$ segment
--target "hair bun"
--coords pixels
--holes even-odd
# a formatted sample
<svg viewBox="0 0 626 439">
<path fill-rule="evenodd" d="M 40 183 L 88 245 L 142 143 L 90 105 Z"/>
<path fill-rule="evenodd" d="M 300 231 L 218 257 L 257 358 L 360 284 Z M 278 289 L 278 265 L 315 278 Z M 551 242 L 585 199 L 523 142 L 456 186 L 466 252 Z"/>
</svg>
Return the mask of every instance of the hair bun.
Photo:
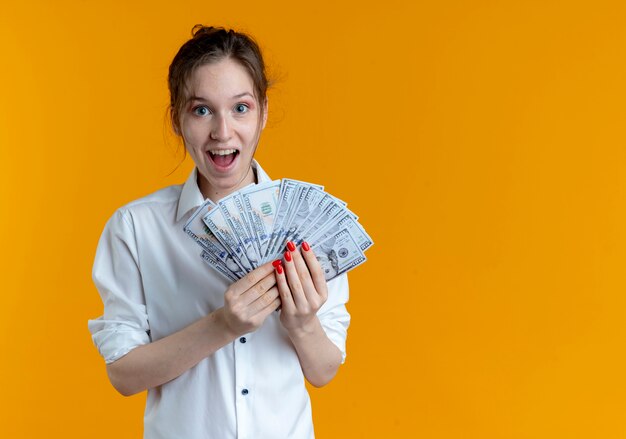
<svg viewBox="0 0 626 439">
<path fill-rule="evenodd" d="M 198 34 L 206 34 L 210 33 L 216 29 L 215 27 L 211 26 L 205 26 L 202 24 L 196 24 L 192 29 L 192 36 L 196 36 Z"/>
</svg>

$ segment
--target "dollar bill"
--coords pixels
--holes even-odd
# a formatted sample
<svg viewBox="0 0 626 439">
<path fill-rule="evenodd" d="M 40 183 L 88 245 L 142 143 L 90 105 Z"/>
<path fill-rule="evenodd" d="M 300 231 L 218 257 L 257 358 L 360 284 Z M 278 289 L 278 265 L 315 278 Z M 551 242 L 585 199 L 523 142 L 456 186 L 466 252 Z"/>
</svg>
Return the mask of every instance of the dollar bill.
<svg viewBox="0 0 626 439">
<path fill-rule="evenodd" d="M 312 235 L 308 239 L 308 243 L 313 246 L 318 242 L 322 241 L 343 229 L 347 230 L 355 241 L 361 250 L 364 251 L 373 245 L 373 241 L 360 224 L 355 219 L 353 215 L 349 212 L 343 212 L 340 216 L 340 218 L 335 218 L 328 227 L 320 230 Z"/>
<path fill-rule="evenodd" d="M 359 218 L 344 205 L 338 204 L 333 201 L 327 207 L 320 217 L 318 217 L 317 222 L 310 227 L 306 232 L 308 239 L 312 241 L 315 239 L 321 234 L 325 233 L 327 229 L 337 225 L 338 221 L 345 216 L 352 217 L 355 221 Z"/>
<path fill-rule="evenodd" d="M 278 206 L 280 187 L 280 181 L 273 181 L 243 190 L 241 194 L 243 202 L 243 207 L 248 216 L 248 220 L 257 244 L 259 255 L 262 255 L 261 264 L 267 261 L 265 257 L 276 216 L 276 211 Z"/>
<path fill-rule="evenodd" d="M 310 223 L 313 217 L 316 217 L 322 209 L 320 206 L 320 202 L 326 194 L 321 190 L 312 186 L 307 192 L 297 211 L 293 221 L 295 226 L 286 238 L 287 241 L 300 242 L 299 238 Z"/>
<path fill-rule="evenodd" d="M 183 229 L 203 250 L 212 255 L 220 266 L 224 269 L 229 271 L 234 277 L 238 279 L 244 276 L 246 272 L 241 266 L 234 261 L 233 257 L 201 218 L 218 206 L 208 198 L 192 215 L 183 228 Z"/>
<path fill-rule="evenodd" d="M 261 259 L 256 248 L 254 241 L 251 235 L 245 213 L 243 211 L 243 204 L 239 193 L 234 193 L 224 198 L 220 201 L 219 206 L 226 221 L 231 229 L 233 238 L 239 242 L 243 251 L 245 258 L 252 268 L 258 266 Z"/>
<path fill-rule="evenodd" d="M 248 260 L 243 247 L 239 242 L 239 240 L 234 236 L 234 232 L 230 227 L 226 219 L 223 214 L 221 209 L 213 209 L 202 218 L 205 223 L 224 247 L 228 249 L 235 263 L 246 273 L 252 271 L 253 267 L 249 260 Z"/>
<path fill-rule="evenodd" d="M 311 245 L 324 269 L 325 277 L 329 280 L 357 266 L 366 260 L 364 253 L 374 242 L 358 222 L 358 216 L 347 208 L 347 203 L 325 192 L 323 186 L 290 179 L 284 179 L 260 184 L 252 184 L 224 198 L 217 203 L 206 200 L 192 215 L 182 228 L 202 249 L 201 258 L 227 280 L 234 281 L 241 278 L 258 266 L 272 259 L 281 258 L 288 240 L 300 245 L 305 239 Z"/>
<path fill-rule="evenodd" d="M 217 206 L 208 198 L 192 215 L 188 221 L 184 224 L 183 230 L 202 247 L 208 249 L 208 243 L 206 242 L 208 238 L 207 234 L 213 235 L 211 231 L 209 230 L 201 218 L 211 210 Z"/>
<path fill-rule="evenodd" d="M 222 264 L 221 261 L 217 260 L 214 255 L 207 251 L 203 249 L 201 256 L 205 262 L 209 265 L 220 274 L 228 280 L 232 282 L 236 281 L 241 278 L 233 274 L 232 270 Z"/>
<path fill-rule="evenodd" d="M 283 178 L 282 181 L 283 185 L 290 185 L 304 187 L 313 187 L 317 189 L 321 190 L 325 189 L 323 185 L 316 184 L 288 178 Z"/>
<path fill-rule="evenodd" d="M 295 240 L 299 242 L 302 241 L 301 237 L 305 236 L 305 235 L 314 223 L 316 223 L 327 207 L 333 202 L 333 198 L 329 195 L 321 191 L 318 191 L 322 193 L 315 194 L 316 190 L 311 196 L 315 196 L 316 200 L 312 200 L 312 210 L 302 224 L 298 228 L 295 235 Z"/>
<path fill-rule="evenodd" d="M 298 187 L 286 179 L 283 179 L 280 190 L 278 207 L 274 225 L 264 259 L 267 260 L 271 260 L 276 253 L 274 249 L 276 246 L 276 240 L 279 238 L 283 231 L 282 226 L 293 204 L 292 201 L 296 194 Z"/>
<path fill-rule="evenodd" d="M 270 259 L 281 255 L 287 241 L 293 236 L 300 227 L 301 221 L 303 221 L 309 213 L 307 194 L 312 190 L 317 191 L 323 191 L 323 186 L 299 181 L 291 179 L 283 179 L 283 189 L 287 192 L 290 188 L 295 188 L 289 197 L 281 201 L 288 204 L 287 208 L 282 210 L 284 214 L 284 218 L 280 224 L 275 229 L 271 246 L 269 251 Z"/>
<path fill-rule="evenodd" d="M 331 198 L 329 202 L 325 206 L 321 213 L 309 224 L 306 230 L 304 230 L 302 235 L 303 239 L 314 234 L 318 230 L 327 226 L 330 221 L 339 214 L 346 209 L 343 205 L 337 203 Z"/>
<path fill-rule="evenodd" d="M 343 229 L 338 232 L 328 237 L 311 248 L 314 252 L 318 261 L 322 268 L 326 280 L 328 281 L 352 269 L 366 261 L 366 257 L 350 234 L 347 229 Z"/>
<path fill-rule="evenodd" d="M 302 186 L 297 186 L 292 200 L 286 212 L 285 218 L 275 237 L 272 250 L 270 254 L 272 257 L 280 255 L 284 250 L 287 241 L 286 237 L 295 231 L 295 226 L 293 222 L 294 217 L 304 197 L 304 193 L 309 189 Z"/>
</svg>

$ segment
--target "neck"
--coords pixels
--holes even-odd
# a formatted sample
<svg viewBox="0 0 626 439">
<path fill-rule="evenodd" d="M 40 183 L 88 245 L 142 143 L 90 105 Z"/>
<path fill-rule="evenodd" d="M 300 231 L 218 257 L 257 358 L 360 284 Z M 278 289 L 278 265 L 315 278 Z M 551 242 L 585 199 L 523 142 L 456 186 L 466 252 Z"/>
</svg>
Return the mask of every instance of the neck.
<svg viewBox="0 0 626 439">
<path fill-rule="evenodd" d="M 251 165 L 247 172 L 241 180 L 236 184 L 230 187 L 226 187 L 220 188 L 212 186 L 199 172 L 198 175 L 198 186 L 205 199 L 209 197 L 213 202 L 217 202 L 221 199 L 252 183 L 256 183 L 257 181 L 256 172 Z"/>
</svg>

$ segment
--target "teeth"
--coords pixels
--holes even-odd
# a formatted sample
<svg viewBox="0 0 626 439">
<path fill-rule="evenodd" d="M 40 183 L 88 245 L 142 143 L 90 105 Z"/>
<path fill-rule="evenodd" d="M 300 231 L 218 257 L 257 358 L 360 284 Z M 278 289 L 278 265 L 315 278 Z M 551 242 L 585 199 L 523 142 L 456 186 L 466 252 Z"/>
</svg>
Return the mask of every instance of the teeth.
<svg viewBox="0 0 626 439">
<path fill-rule="evenodd" d="M 228 149 L 224 150 L 210 150 L 209 152 L 213 155 L 225 155 L 234 154 L 236 151 L 236 149 Z"/>
</svg>

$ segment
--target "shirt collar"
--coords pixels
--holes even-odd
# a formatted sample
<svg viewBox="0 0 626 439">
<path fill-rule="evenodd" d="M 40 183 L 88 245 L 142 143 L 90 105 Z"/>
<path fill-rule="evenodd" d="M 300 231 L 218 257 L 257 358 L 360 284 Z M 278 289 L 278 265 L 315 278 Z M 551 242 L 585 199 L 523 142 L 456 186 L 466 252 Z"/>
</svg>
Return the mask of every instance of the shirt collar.
<svg viewBox="0 0 626 439">
<path fill-rule="evenodd" d="M 204 198 L 198 186 L 197 179 L 197 168 L 195 167 L 184 184 L 179 199 L 176 220 L 178 222 L 190 211 L 200 206 L 204 202 Z M 267 174 L 261 167 L 256 160 L 252 160 L 252 166 L 256 173 L 257 183 L 271 181 L 270 177 Z"/>
<path fill-rule="evenodd" d="M 256 160 L 253 160 L 252 165 L 253 168 L 256 172 L 257 183 L 261 183 L 271 181 L 271 179 L 258 163 Z"/>
</svg>

